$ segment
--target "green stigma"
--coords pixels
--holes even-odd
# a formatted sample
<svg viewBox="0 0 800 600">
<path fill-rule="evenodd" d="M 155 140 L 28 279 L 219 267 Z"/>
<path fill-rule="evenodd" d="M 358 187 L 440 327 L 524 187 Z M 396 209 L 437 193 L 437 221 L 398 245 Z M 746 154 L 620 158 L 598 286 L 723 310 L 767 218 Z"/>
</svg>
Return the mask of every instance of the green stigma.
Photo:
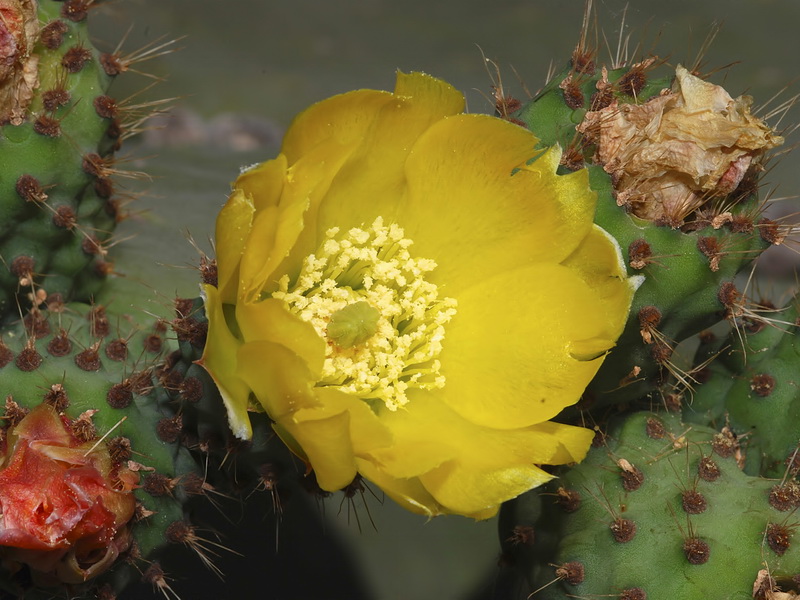
<svg viewBox="0 0 800 600">
<path fill-rule="evenodd" d="M 380 317 L 380 312 L 366 301 L 349 304 L 332 314 L 327 329 L 327 337 L 339 347 L 345 349 L 351 348 L 365 342 L 377 332 L 378 324 Z"/>
</svg>

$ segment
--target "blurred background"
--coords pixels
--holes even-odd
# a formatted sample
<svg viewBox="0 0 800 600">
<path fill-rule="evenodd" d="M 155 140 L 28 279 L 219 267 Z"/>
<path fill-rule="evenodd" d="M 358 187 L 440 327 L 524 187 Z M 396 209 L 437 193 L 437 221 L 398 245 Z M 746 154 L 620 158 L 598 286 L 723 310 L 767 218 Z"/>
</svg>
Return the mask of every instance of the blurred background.
<svg viewBox="0 0 800 600">
<path fill-rule="evenodd" d="M 112 92 L 130 106 L 171 97 L 172 112 L 131 143 L 125 168 L 148 171 L 152 179 L 126 183 L 132 195 L 144 194 L 130 208 L 136 215 L 122 226 L 125 247 L 116 266 L 123 275 L 113 294 L 126 288 L 146 291 L 154 313 L 167 311 L 170 291 L 183 296 L 197 296 L 196 246 L 210 253 L 214 219 L 239 168 L 274 156 L 292 116 L 315 101 L 356 88 L 393 89 L 395 70 L 420 70 L 444 79 L 465 91 L 470 112 L 492 112 L 491 87 L 498 74 L 485 64 L 482 53 L 498 65 L 505 91 L 523 99 L 542 87 L 550 66 L 563 67 L 579 36 L 584 0 L 154 0 L 106 2 L 93 14 L 93 32 L 102 50 L 113 50 L 123 36 L 122 53 L 134 55 L 172 41 L 178 51 L 155 56 L 130 68 L 166 80 L 141 91 L 156 79 L 141 74 L 122 77 Z M 196 562 L 170 583 L 184 600 L 223 600 L 227 598 L 424 600 L 502 597 L 494 584 L 499 551 L 495 520 L 477 523 L 455 517 L 424 521 L 367 492 L 349 502 L 335 496 L 320 506 L 313 498 L 292 497 L 283 504 L 283 520 L 276 528 L 271 495 L 253 496 L 246 507 L 230 502 L 222 510 L 236 525 L 235 531 L 213 510 L 205 517 L 225 534 L 222 544 L 244 549 L 242 557 L 223 552 L 218 562 L 227 576 L 223 584 Z M 779 93 L 773 107 L 799 93 L 800 3 L 796 0 L 632 0 L 594 0 L 602 57 L 613 56 L 622 37 L 633 59 L 656 54 L 676 63 L 694 63 L 715 23 L 722 28 L 705 54 L 703 70 L 735 96 L 747 92 L 759 107 Z M 800 188 L 796 156 L 778 162 L 767 177 L 776 197 L 794 197 Z M 777 277 L 795 260 L 788 252 L 764 266 L 764 273 Z M 799 121 L 796 107 L 781 122 L 780 129 Z M 775 204 L 782 214 L 793 212 L 791 199 Z M 141 598 L 141 589 L 126 597 Z M 149 290 L 166 289 L 166 296 Z"/>
</svg>

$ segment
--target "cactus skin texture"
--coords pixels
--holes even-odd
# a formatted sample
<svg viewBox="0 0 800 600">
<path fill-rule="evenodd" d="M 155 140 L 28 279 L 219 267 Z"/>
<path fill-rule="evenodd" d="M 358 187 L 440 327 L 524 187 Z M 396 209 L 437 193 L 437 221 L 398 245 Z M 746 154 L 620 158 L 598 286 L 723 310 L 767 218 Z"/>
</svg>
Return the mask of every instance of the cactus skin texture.
<svg viewBox="0 0 800 600">
<path fill-rule="evenodd" d="M 636 188 L 622 190 L 623 170 L 601 145 L 606 124 L 613 122 L 617 115 L 646 114 L 650 106 L 657 115 L 668 97 L 679 97 L 684 90 L 676 83 L 679 79 L 686 90 L 704 85 L 685 70 L 657 79 L 652 72 L 659 64 L 655 57 L 629 66 L 603 67 L 595 64 L 595 54 L 579 47 L 574 52 L 570 67 L 555 77 L 529 102 L 506 117 L 532 130 L 545 146 L 557 143 L 563 147 L 562 169 L 589 168 L 591 185 L 598 195 L 595 221 L 620 242 L 629 275 L 644 274 L 644 280 L 635 297 L 626 329 L 588 390 L 581 408 L 627 403 L 648 396 L 676 396 L 693 384 L 691 373 L 680 372 L 673 353 L 677 344 L 724 318 L 728 308 L 720 298 L 720 289 L 742 271 L 767 247 L 784 239 L 778 227 L 759 216 L 763 207 L 756 194 L 765 151 L 782 140 L 750 115 L 748 100 L 734 101 L 758 135 L 765 137 L 764 148 L 750 152 L 743 161 L 747 166 L 736 173 L 737 182 L 724 187 L 726 173 L 714 189 L 686 194 L 694 201 L 699 197 L 706 204 L 679 206 L 671 212 L 660 213 L 661 200 L 648 202 L 637 196 Z M 644 137 L 624 138 L 631 133 L 626 124 L 621 127 L 622 148 Z M 720 87 L 702 93 L 724 95 Z M 671 183 L 665 183 L 655 196 L 669 190 Z M 647 176 L 642 176 L 642 185 L 648 185 Z M 670 397 L 664 403 L 679 401 Z M 681 174 L 674 179 L 687 179 Z"/>
<path fill-rule="evenodd" d="M 696 364 L 704 364 L 711 356 L 718 356 L 708 366 L 699 370 L 697 379 L 702 382 L 683 408 L 684 419 L 690 423 L 714 423 L 728 426 L 746 450 L 744 468 L 749 474 L 781 478 L 788 468 L 800 469 L 800 384 L 797 366 L 800 361 L 800 341 L 798 337 L 798 299 L 794 298 L 787 307 L 779 311 L 773 310 L 759 319 L 750 318 L 728 336 L 715 339 L 710 333 L 701 338 L 704 342 L 698 349 Z"/>
<path fill-rule="evenodd" d="M 175 552 L 175 545 L 188 545 L 202 554 L 196 543 L 199 538 L 185 516 L 192 499 L 203 495 L 203 480 L 194 458 L 181 443 L 181 419 L 172 400 L 167 374 L 168 356 L 176 346 L 168 337 L 164 321 L 139 326 L 132 317 L 107 313 L 103 307 L 78 304 L 51 304 L 48 310 L 35 310 L 18 327 L 5 329 L 0 347 L 0 370 L 5 398 L 4 439 L 10 439 L 21 416 L 47 403 L 81 442 L 105 445 L 111 458 L 112 473 L 124 472 L 139 481 L 134 484 L 135 512 L 129 526 L 131 543 L 113 560 L 90 573 L 70 571 L 67 575 L 36 571 L 37 560 L 15 561 L 18 551 L 12 547 L 0 547 L 0 585 L 9 592 L 31 598 L 68 597 L 89 597 L 103 590 L 107 597 L 142 572 L 152 574 L 153 561 L 163 552 Z M 110 487 L 119 487 L 119 475 L 112 476 Z M 48 511 L 46 503 L 34 510 Z M 162 576 L 153 585 L 166 584 Z M 7 505 L 2 510 L 9 511 L 18 507 Z M 0 478 L 4 477 L 5 463 L 0 469 Z"/>
<path fill-rule="evenodd" d="M 0 162 L 3 166 L 0 180 L 0 316 L 18 313 L 17 304 L 30 307 L 29 294 L 59 294 L 69 300 L 89 300 L 114 268 L 107 255 L 111 235 L 122 214 L 112 175 L 120 173 L 114 166 L 113 154 L 118 148 L 133 117 L 108 94 L 109 85 L 125 65 L 118 55 L 102 54 L 92 45 L 87 27 L 87 13 L 92 3 L 78 0 L 3 0 L 4 19 L 23 11 L 34 16 L 26 38 L 19 31 L 13 43 L 26 48 L 16 70 L 0 81 L 0 92 L 7 100 L 0 109 Z"/>
<path fill-rule="evenodd" d="M 535 599 L 615 597 L 631 600 L 704 600 L 709 598 L 778 600 L 800 590 L 800 541 L 797 508 L 800 504 L 800 485 L 796 478 L 769 480 L 746 475 L 738 465 L 739 449 L 729 431 L 682 423 L 677 414 L 632 413 L 613 422 L 582 464 L 559 474 L 559 478 L 543 487 L 523 495 L 504 506 L 500 523 L 506 556 L 525 580 L 520 586 L 522 599 L 535 590 Z M 781 588 L 785 596 L 776 595 Z"/>
</svg>

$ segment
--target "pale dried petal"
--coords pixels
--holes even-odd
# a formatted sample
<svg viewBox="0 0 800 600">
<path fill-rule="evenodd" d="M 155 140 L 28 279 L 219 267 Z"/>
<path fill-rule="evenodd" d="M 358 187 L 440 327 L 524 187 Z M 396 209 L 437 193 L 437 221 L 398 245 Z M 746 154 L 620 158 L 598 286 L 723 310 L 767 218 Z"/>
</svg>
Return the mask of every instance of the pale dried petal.
<svg viewBox="0 0 800 600">
<path fill-rule="evenodd" d="M 24 114 L 33 96 L 34 89 L 38 86 L 38 57 L 32 53 L 39 31 L 39 24 L 37 16 L 37 4 L 35 0 L 0 0 L 0 123 L 10 122 L 19 125 L 24 119 Z"/>
<path fill-rule="evenodd" d="M 733 192 L 752 165 L 764 152 L 781 144 L 783 140 L 762 120 L 750 114 L 751 97 L 743 96 L 733 99 L 722 87 L 703 81 L 678 65 L 674 87 L 640 105 L 614 103 L 601 110 L 588 112 L 578 129 L 597 145 L 596 160 L 613 176 L 618 204 L 626 206 L 637 216 L 679 227 L 685 218 L 712 198 Z"/>
</svg>

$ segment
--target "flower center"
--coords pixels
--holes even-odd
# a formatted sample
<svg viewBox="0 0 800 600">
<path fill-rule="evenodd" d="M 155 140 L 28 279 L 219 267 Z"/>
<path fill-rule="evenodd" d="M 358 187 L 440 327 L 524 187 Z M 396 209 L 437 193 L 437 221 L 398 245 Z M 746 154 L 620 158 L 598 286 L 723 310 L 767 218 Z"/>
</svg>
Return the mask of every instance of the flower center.
<svg viewBox="0 0 800 600">
<path fill-rule="evenodd" d="M 380 312 L 365 301 L 360 301 L 346 306 L 331 315 L 327 330 L 328 339 L 340 348 L 347 349 L 364 343 L 377 332 Z"/>
<path fill-rule="evenodd" d="M 326 357 L 318 386 L 333 386 L 368 401 L 379 400 L 392 411 L 407 404 L 406 390 L 410 388 L 431 389 L 444 387 L 445 381 L 438 358 L 445 333 L 445 325 L 456 313 L 456 299 L 439 297 L 438 286 L 425 279 L 436 266 L 434 260 L 412 257 L 408 250 L 413 242 L 404 237 L 404 230 L 395 224 L 385 225 L 380 217 L 367 229 L 353 228 L 342 236 L 338 227 L 330 229 L 317 252 L 305 258 L 300 273 L 292 285 L 287 274 L 279 282 L 279 290 L 271 295 L 284 301 L 292 312 L 313 325 L 318 334 L 327 341 Z"/>
</svg>

